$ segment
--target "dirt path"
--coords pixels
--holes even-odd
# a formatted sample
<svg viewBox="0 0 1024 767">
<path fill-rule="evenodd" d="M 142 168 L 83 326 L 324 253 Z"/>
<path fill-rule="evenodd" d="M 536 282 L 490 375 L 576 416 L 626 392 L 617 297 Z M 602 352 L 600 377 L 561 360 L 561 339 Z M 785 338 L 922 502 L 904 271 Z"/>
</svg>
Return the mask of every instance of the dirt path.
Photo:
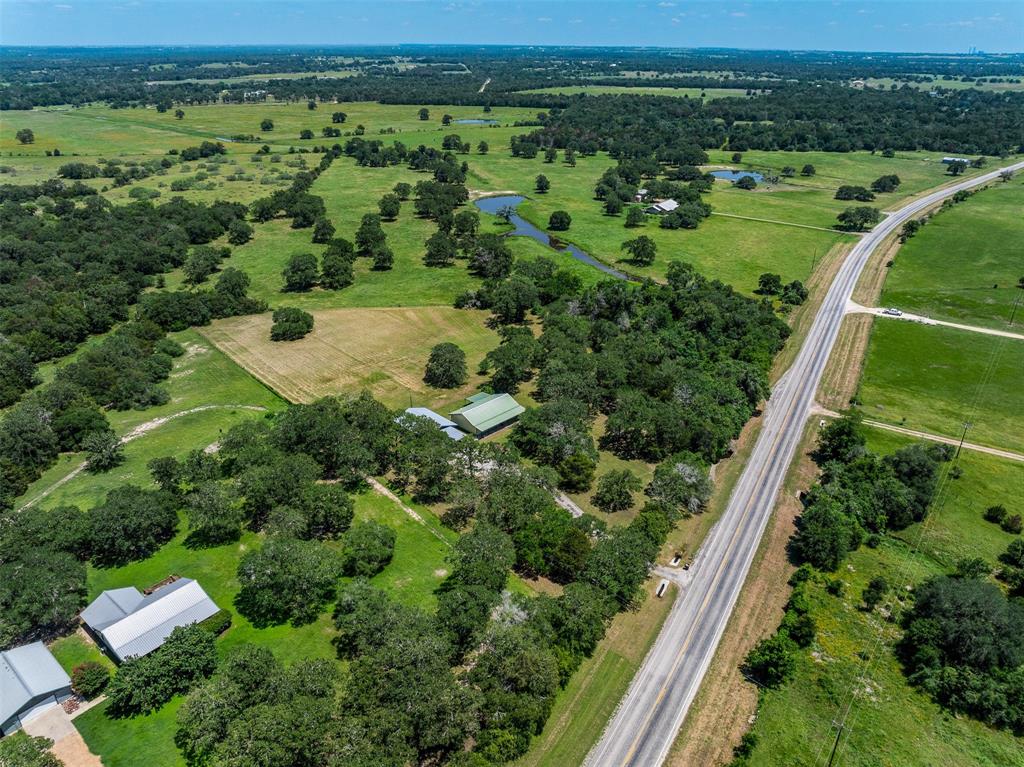
<svg viewBox="0 0 1024 767">
<path fill-rule="evenodd" d="M 491 83 L 491 78 L 487 78 L 483 83 L 480 88 L 479 87 L 478 93 L 482 93 L 486 90 L 487 85 Z"/>
<path fill-rule="evenodd" d="M 398 505 L 402 510 L 414 520 L 426 528 L 437 538 L 442 541 L 445 545 L 450 547 L 451 543 L 435 530 L 427 524 L 421 515 L 402 501 L 399 497 L 380 482 L 371 476 L 365 479 L 374 491 Z"/>
<path fill-rule="evenodd" d="M 828 232 L 835 234 L 842 234 L 863 235 L 863 232 L 849 232 L 831 228 L 782 221 L 741 215 L 718 212 L 713 211 L 710 215 L 759 222 Z"/>
<path fill-rule="evenodd" d="M 921 439 L 954 446 L 960 446 L 960 440 L 956 438 L 919 431 L 875 420 L 864 419 L 863 423 L 869 426 Z M 964 441 L 961 448 L 991 455 L 1010 460 L 1024 462 L 1024 455 L 1016 452 L 980 445 Z M 832 418 L 840 418 L 841 414 L 823 407 L 815 406 L 812 412 L 816 415 Z"/>
<path fill-rule="evenodd" d="M 947 327 L 979 333 L 1015 339 L 1024 341 L 1024 334 L 984 327 L 933 319 L 925 316 L 903 312 L 899 315 L 889 314 L 882 308 L 864 306 L 851 300 L 847 305 L 846 310 L 847 314 L 869 314 L 889 319 L 916 322 L 921 324 Z"/>
<path fill-rule="evenodd" d="M 265 412 L 266 408 L 262 406 L 242 405 L 232 405 L 208 405 L 200 406 L 150 420 L 135 427 L 121 438 L 121 444 L 126 444 L 173 420 L 199 412 L 215 409 L 224 409 L 247 410 L 257 412 Z M 86 466 L 86 462 L 82 461 L 74 469 L 18 508 L 18 512 L 29 507 L 48 496 L 82 472 Z"/>
</svg>

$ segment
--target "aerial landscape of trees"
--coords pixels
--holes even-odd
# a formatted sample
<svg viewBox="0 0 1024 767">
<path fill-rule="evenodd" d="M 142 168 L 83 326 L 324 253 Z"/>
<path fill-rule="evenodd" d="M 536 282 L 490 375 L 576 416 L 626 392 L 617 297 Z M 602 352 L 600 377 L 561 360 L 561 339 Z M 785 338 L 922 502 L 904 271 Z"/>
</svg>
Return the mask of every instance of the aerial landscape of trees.
<svg viewBox="0 0 1024 767">
<path fill-rule="evenodd" d="M 74 638 L 86 599 L 104 588 L 148 584 L 149 572 L 186 563 L 218 588 L 216 619 L 176 630 L 159 650 L 119 665 L 75 660 L 73 687 L 84 699 L 109 698 L 93 715 L 155 732 L 190 766 L 405 767 L 410 764 L 479 767 L 516 762 L 536 743 L 563 692 L 621 613 L 627 626 L 658 617 L 657 608 L 641 613 L 652 569 L 668 550 L 691 559 L 692 529 L 713 523 L 716 464 L 743 450 L 740 435 L 770 394 L 774 361 L 821 290 L 815 269 L 759 260 L 730 286 L 682 259 L 698 258 L 725 215 L 789 195 L 820 198 L 830 232 L 781 232 L 851 241 L 933 176 L 971 174 L 985 159 L 924 167 L 916 151 L 998 156 L 1023 150 L 1024 98 L 1018 90 L 943 87 L 956 68 L 940 57 L 762 52 L 729 53 L 729 72 L 705 52 L 505 50 L 361 50 L 343 63 L 319 49 L 292 53 L 242 47 L 227 66 L 209 66 L 209 52 L 169 49 L 156 81 L 146 52 L 103 48 L 83 54 L 78 73 L 47 48 L 29 65 L 10 56 L 0 63 L 0 110 L 10 117 L 11 182 L 0 185 L 0 646 Z M 871 572 L 850 589 L 844 609 L 886 632 L 878 650 L 930 706 L 1019 735 L 1024 732 L 1024 542 L 1016 538 L 981 557 L 931 562 L 916 581 Z M 790 685 L 827 627 L 814 600 L 839 598 L 858 555 L 905 544 L 897 535 L 929 520 L 954 455 L 948 445 L 915 443 L 875 452 L 856 410 L 821 427 L 812 455 L 816 468 L 786 550 L 795 568 L 776 632 L 753 644 L 740 669 L 765 692 Z M 339 363 L 327 388 L 277 395 L 271 408 L 237 399 L 164 439 L 133 439 L 187 411 L 178 393 L 211 385 L 195 338 L 209 340 L 221 365 L 246 373 L 236 350 L 215 340 L 242 314 L 283 358 L 375 328 L 332 322 L 399 305 L 410 337 L 423 309 L 457 318 L 414 349 L 381 348 L 402 373 Z M 68 124 L 107 107 L 141 124 L 155 117 L 186 139 L 141 158 L 81 150 L 80 141 L 21 127 L 55 104 Z M 475 390 L 516 395 L 525 408 L 514 428 L 487 439 L 454 439 L 413 404 L 446 413 Z M 553 234 L 550 245 L 507 236 L 513 207 L 490 215 L 471 204 L 509 181 L 530 195 L 520 214 Z M 974 511 L 995 535 L 1018 536 L 1024 524 L 1014 504 L 992 498 Z M 603 258 L 630 274 L 599 272 L 561 252 L 561 236 L 591 249 L 594 233 L 609 234 Z M 196 115 L 219 107 L 245 114 L 244 135 L 204 128 Z M 1007 77 L 1020 63 L 961 61 L 964 77 Z M 261 178 L 233 168 L 234 187 L 196 184 L 230 165 L 283 169 Z M 707 171 L 730 160 L 765 173 L 728 184 Z M 43 743 L 4 738 L 0 760 L 45 754 Z M 898 76 L 929 87 L 853 88 L 849 79 Z M 556 92 L 581 83 L 627 90 L 614 96 Z M 393 127 L 365 118 L 375 108 L 401 113 Z M 701 89 L 701 96 L 651 94 L 660 87 Z M 739 240 L 730 267 L 758 246 Z M 925 218 L 904 224 L 901 241 L 915 235 Z M 707 99 L 705 88 L 738 91 Z"/>
</svg>

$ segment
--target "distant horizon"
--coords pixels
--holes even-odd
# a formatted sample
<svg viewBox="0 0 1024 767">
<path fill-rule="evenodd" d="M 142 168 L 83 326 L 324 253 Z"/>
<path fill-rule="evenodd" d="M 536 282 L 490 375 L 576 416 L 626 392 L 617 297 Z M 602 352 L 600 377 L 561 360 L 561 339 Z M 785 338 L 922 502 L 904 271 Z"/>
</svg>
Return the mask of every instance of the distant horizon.
<svg viewBox="0 0 1024 767">
<path fill-rule="evenodd" d="M 969 55 L 973 48 L 992 56 L 1024 53 L 1024 3 L 1007 0 L 733 0 L 592 0 L 391 0 L 336 2 L 325 0 L 92 0 L 4 0 L 0 5 L 0 47 L 9 48 L 283 47 L 470 46 L 677 49 Z M 337 39 L 308 41 L 309 34 Z"/>
<path fill-rule="evenodd" d="M 643 51 L 692 51 L 699 52 L 718 51 L 734 53 L 738 52 L 823 53 L 869 55 L 873 54 L 948 57 L 1024 57 L 1024 51 L 991 51 L 887 50 L 820 48 L 741 47 L 715 45 L 700 46 L 566 43 L 562 44 L 508 43 L 436 43 L 400 42 L 388 43 L 228 43 L 223 44 L 203 43 L 146 43 L 124 44 L 8 44 L 0 42 L 0 51 L 24 49 L 39 50 L 117 50 L 122 49 L 145 50 L 218 50 L 331 49 L 344 50 L 402 48 L 513 49 L 557 49 Z"/>
</svg>

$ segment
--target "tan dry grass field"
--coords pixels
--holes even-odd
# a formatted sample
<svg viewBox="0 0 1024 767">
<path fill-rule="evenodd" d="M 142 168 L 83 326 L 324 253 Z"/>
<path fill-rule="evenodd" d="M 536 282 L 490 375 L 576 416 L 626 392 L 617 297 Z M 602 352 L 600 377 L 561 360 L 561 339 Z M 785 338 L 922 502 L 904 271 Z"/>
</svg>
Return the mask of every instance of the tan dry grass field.
<svg viewBox="0 0 1024 767">
<path fill-rule="evenodd" d="M 271 314 L 233 318 L 217 322 L 201 331 L 213 344 L 258 379 L 291 402 L 309 402 L 327 395 L 356 394 L 365 389 L 389 407 L 425 406 L 438 408 L 459 402 L 485 380 L 474 373 L 486 352 L 498 345 L 498 335 L 485 326 L 486 312 L 439 306 L 422 307 L 337 309 L 313 312 L 316 321 L 312 333 L 295 342 L 272 342 L 270 338 Z M 432 346 L 445 341 L 455 342 L 467 353 L 468 385 L 456 390 L 439 390 L 428 386 L 421 378 Z"/>
</svg>

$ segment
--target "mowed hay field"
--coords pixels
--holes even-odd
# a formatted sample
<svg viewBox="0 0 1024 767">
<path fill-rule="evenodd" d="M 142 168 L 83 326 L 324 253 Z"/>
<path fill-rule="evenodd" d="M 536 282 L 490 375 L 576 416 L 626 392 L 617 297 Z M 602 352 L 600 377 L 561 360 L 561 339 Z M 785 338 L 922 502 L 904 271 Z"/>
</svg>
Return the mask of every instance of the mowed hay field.
<svg viewBox="0 0 1024 767">
<path fill-rule="evenodd" d="M 886 279 L 880 305 L 897 307 L 917 314 L 969 324 L 1005 329 L 1016 301 L 1024 298 L 1016 283 L 1024 274 L 1024 179 L 1018 176 L 1009 183 L 999 182 L 931 218 L 917 234 L 900 248 Z"/>
<path fill-rule="evenodd" d="M 312 332 L 298 342 L 272 342 L 270 338 L 271 316 L 267 314 L 218 321 L 201 331 L 216 346 L 261 381 L 291 402 L 310 402 L 326 395 L 355 394 L 365 390 L 390 407 L 426 406 L 437 407 L 459 402 L 485 380 L 474 372 L 487 351 L 499 345 L 498 335 L 485 326 L 486 312 L 438 306 L 424 307 L 320 310 L 313 313 L 316 321 Z M 446 340 L 458 344 L 466 353 L 470 377 L 467 385 L 457 390 L 440 390 L 429 387 L 422 379 L 431 347 Z"/>
<path fill-rule="evenodd" d="M 1024 453 L 1024 341 L 949 328 L 878 318 L 874 323 L 859 393 L 866 417 L 926 432 L 959 438 L 965 421 L 971 422 L 966 441 Z"/>
</svg>

